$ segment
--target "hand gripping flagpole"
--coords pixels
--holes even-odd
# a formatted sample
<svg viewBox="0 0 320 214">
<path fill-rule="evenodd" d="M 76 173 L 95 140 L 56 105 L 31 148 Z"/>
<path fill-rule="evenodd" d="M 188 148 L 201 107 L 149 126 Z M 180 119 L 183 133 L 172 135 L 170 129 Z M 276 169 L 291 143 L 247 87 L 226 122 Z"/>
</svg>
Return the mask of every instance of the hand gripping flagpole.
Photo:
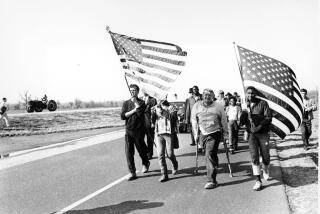
<svg viewBox="0 0 320 214">
<path fill-rule="evenodd" d="M 129 92 L 131 96 L 131 94 L 130 88 L 126 77 L 126 74 L 124 74 L 124 76 Z M 109 26 L 107 24 L 106 29 L 106 30 L 110 35 L 112 39 L 112 34 L 110 33 L 112 33 Z"/>
</svg>

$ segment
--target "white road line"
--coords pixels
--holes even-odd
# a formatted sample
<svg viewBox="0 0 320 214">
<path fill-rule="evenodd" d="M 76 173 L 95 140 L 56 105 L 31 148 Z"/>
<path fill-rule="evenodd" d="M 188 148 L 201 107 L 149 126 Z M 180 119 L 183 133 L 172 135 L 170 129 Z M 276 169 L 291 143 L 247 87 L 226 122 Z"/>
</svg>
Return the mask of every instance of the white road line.
<svg viewBox="0 0 320 214">
<path fill-rule="evenodd" d="M 79 200 L 68 206 L 64 208 L 58 212 L 55 213 L 57 214 L 62 214 L 74 208 L 96 196 L 105 191 L 118 184 L 124 180 L 126 180 L 130 174 L 128 174 L 124 176 L 113 182 L 98 190 Z"/>
<path fill-rule="evenodd" d="M 15 156 L 10 158 L 11 157 L 1 160 L 0 163 L 0 170 L 6 169 L 12 167 L 27 163 L 38 160 L 50 157 L 56 155 L 61 154 L 72 151 L 99 144 L 104 143 L 124 137 L 125 130 L 121 130 L 117 131 L 100 135 L 95 136 L 88 138 L 79 140 L 72 143 L 63 144 L 57 145 L 56 146 L 52 148 L 42 149 L 24 154 Z"/>
<path fill-rule="evenodd" d="M 35 151 L 42 150 L 58 146 L 61 146 L 69 143 L 76 142 L 82 140 L 86 140 L 95 137 L 100 136 L 104 136 L 119 132 L 123 132 L 123 129 L 122 129 L 120 130 L 119 130 L 102 134 L 100 134 L 84 137 L 67 141 L 58 143 L 45 146 L 35 148 L 31 149 L 24 150 L 10 153 L 10 155 L 8 156 L 12 157 L 20 155 L 31 152 Z"/>
</svg>

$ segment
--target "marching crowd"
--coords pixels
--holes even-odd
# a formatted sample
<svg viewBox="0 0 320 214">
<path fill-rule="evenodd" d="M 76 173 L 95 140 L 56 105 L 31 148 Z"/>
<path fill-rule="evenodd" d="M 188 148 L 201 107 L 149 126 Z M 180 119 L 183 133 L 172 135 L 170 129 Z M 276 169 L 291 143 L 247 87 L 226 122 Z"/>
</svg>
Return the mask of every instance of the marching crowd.
<svg viewBox="0 0 320 214">
<path fill-rule="evenodd" d="M 249 146 L 252 163 L 252 170 L 256 180 L 252 189 L 257 191 L 262 189 L 261 173 L 265 180 L 269 180 L 269 166 L 270 162 L 269 145 L 269 136 L 270 126 L 272 119 L 272 112 L 267 102 L 257 97 L 258 92 L 256 88 L 250 86 L 246 88 L 245 95 L 245 102 L 243 102 L 237 92 L 224 94 L 224 91 L 220 90 L 216 98 L 213 89 L 204 89 L 202 95 L 199 91 L 199 87 L 195 86 L 189 89 L 189 97 L 185 102 L 184 123 L 188 126 L 191 131 L 191 146 L 198 145 L 199 152 L 204 151 L 206 160 L 207 182 L 204 187 L 206 189 L 212 189 L 218 186 L 217 177 L 219 159 L 217 153 L 220 142 L 229 141 L 229 150 L 233 155 L 238 148 L 238 135 L 239 127 L 244 126 L 248 137 L 247 139 Z M 136 170 L 134 160 L 134 147 L 136 148 L 142 161 L 142 173 L 147 173 L 150 165 L 150 160 L 153 156 L 153 145 L 155 144 L 157 151 L 158 160 L 161 173 L 160 182 L 164 182 L 169 180 L 168 169 L 166 162 L 166 157 L 168 157 L 172 164 L 172 175 L 176 174 L 178 170 L 178 162 L 173 150 L 179 147 L 179 141 L 177 136 L 178 130 L 178 123 L 177 108 L 169 103 L 167 100 L 157 100 L 144 92 L 144 97 L 138 98 L 140 87 L 132 83 L 129 87 L 131 94 L 131 98 L 123 103 L 121 114 L 121 119 L 125 120 L 126 129 L 125 140 L 125 150 L 128 168 L 130 173 L 128 180 L 133 180 L 137 178 Z M 304 108 L 303 121 L 301 125 L 301 134 L 304 145 L 304 149 L 308 149 L 312 127 L 311 122 L 313 118 L 313 113 L 317 108 L 313 99 L 308 98 L 306 89 L 301 89 L 301 93 L 303 97 L 303 104 Z M 147 144 L 143 141 L 147 137 Z"/>
<path fill-rule="evenodd" d="M 184 122 L 191 131 L 191 146 L 197 145 L 198 152 L 204 152 L 206 160 L 207 178 L 206 189 L 211 189 L 217 187 L 218 157 L 217 153 L 220 142 L 229 141 L 229 150 L 233 155 L 238 148 L 238 135 L 239 127 L 244 126 L 246 130 L 247 137 L 252 163 L 252 171 L 256 179 L 253 189 L 258 190 L 262 189 L 261 173 L 266 181 L 269 179 L 269 166 L 270 162 L 269 145 L 269 136 L 270 126 L 272 119 L 272 112 L 267 102 L 257 97 L 258 91 L 253 87 L 247 87 L 245 93 L 245 103 L 235 91 L 233 94 L 228 93 L 224 96 L 224 91 L 220 90 L 216 99 L 214 91 L 208 88 L 204 89 L 202 95 L 199 91 L 198 86 L 193 86 L 189 91 L 189 97 L 185 102 Z M 125 121 L 126 130 L 125 135 L 125 152 L 127 161 L 127 165 L 130 173 L 128 180 L 133 180 L 137 178 L 134 160 L 135 147 L 142 161 L 142 173 L 147 173 L 150 165 L 150 161 L 153 157 L 153 146 L 156 146 L 159 165 L 161 172 L 160 182 L 164 182 L 168 180 L 168 168 L 166 162 L 166 157 L 169 158 L 172 164 L 172 174 L 175 175 L 178 170 L 178 162 L 173 150 L 179 148 L 179 141 L 177 136 L 178 130 L 178 121 L 177 108 L 166 100 L 157 100 L 144 92 L 144 96 L 140 99 L 138 96 L 140 90 L 138 85 L 132 84 L 129 86 L 131 98 L 123 103 L 121 114 L 121 119 Z M 312 133 L 312 127 L 313 111 L 318 110 L 315 101 L 307 96 L 307 89 L 301 89 L 303 104 L 303 118 L 300 128 L 304 149 L 307 150 L 309 146 L 309 139 Z M 3 98 L 0 104 L 0 123 L 3 119 L 6 126 L 9 126 L 7 98 Z M 144 142 L 146 137 L 147 143 Z"/>
</svg>

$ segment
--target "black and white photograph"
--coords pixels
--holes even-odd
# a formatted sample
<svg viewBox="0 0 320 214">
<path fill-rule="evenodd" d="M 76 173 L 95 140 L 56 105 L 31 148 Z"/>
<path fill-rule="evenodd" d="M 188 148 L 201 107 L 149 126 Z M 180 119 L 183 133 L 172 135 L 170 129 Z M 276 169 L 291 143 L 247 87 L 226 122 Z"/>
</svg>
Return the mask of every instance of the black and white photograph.
<svg viewBox="0 0 320 214">
<path fill-rule="evenodd" d="M 320 49 L 320 0 L 202 0 L 198 1 L 166 0 L 159 1 L 135 0 L 0 0 L 0 214 L 142 214 L 146 213 L 173 214 L 317 214 L 319 201 L 318 180 L 319 87 Z"/>
</svg>

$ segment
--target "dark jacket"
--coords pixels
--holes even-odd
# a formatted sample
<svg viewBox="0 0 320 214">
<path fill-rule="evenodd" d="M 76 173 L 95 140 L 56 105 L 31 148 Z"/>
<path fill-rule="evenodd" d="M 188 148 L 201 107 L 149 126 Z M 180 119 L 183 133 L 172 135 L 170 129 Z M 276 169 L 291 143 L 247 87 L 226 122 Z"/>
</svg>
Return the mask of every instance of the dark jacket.
<svg viewBox="0 0 320 214">
<path fill-rule="evenodd" d="M 257 126 L 261 125 L 263 127 L 256 133 L 268 133 L 270 129 L 270 126 L 272 118 L 272 112 L 267 102 L 263 100 L 257 99 L 257 102 L 255 103 L 251 106 L 248 104 L 248 111 L 244 111 L 241 116 L 240 119 L 240 125 L 246 125 L 247 131 L 250 132 L 251 125 L 252 126 Z"/>
<path fill-rule="evenodd" d="M 134 114 L 127 118 L 125 115 L 125 113 L 130 111 L 134 109 L 135 107 L 134 103 L 130 100 L 130 99 L 124 102 L 122 108 L 121 113 L 120 115 L 122 120 L 125 120 L 126 130 L 126 134 L 133 135 L 141 134 L 145 133 L 145 129 L 144 125 L 145 115 L 144 116 L 146 106 L 144 101 L 138 98 L 137 99 L 138 101 L 140 106 Z"/>
<path fill-rule="evenodd" d="M 185 122 L 186 124 L 190 124 L 191 122 L 191 112 L 193 107 L 196 102 L 200 100 L 202 100 L 202 94 L 198 94 L 200 95 L 196 98 L 198 98 L 196 101 L 196 99 L 194 95 L 189 97 L 190 98 L 186 99 L 185 104 Z"/>
<path fill-rule="evenodd" d="M 157 105 L 157 100 L 153 97 L 149 96 L 149 97 L 146 104 L 145 113 L 145 120 L 146 126 L 148 129 L 151 125 L 151 108 L 156 105 Z"/>
</svg>

